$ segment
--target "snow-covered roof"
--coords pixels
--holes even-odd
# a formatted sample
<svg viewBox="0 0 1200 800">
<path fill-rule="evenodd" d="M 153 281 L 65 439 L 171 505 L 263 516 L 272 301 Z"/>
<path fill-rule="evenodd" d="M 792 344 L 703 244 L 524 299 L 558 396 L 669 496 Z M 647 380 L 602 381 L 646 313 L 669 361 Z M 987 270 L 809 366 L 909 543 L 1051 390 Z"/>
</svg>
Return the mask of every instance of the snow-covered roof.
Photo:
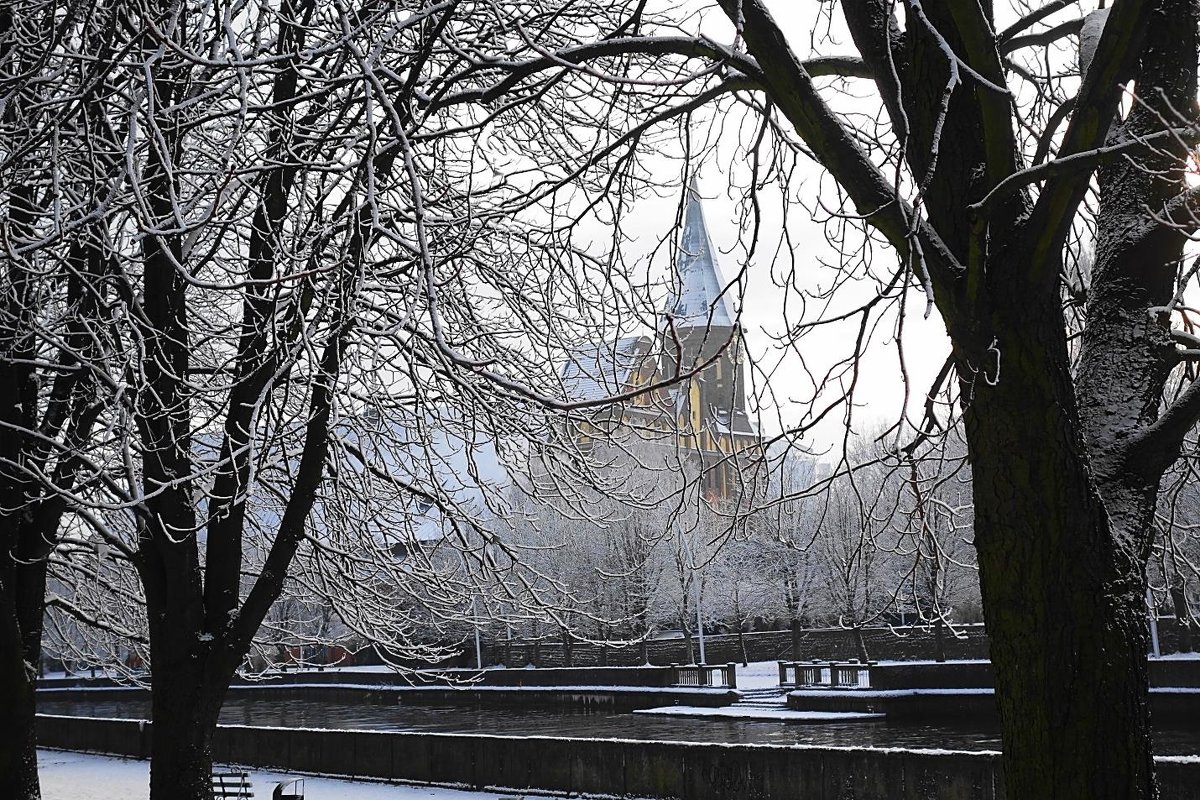
<svg viewBox="0 0 1200 800">
<path fill-rule="evenodd" d="M 376 424 L 385 426 L 384 438 L 388 443 L 387 449 L 375 454 L 395 478 L 409 483 L 421 493 L 435 497 L 468 517 L 478 519 L 490 516 L 487 498 L 505 492 L 512 484 L 512 477 L 502 462 L 493 439 L 486 433 L 474 430 L 451 408 L 438 408 L 436 412 L 405 419 L 399 416 Z M 448 519 L 436 506 L 420 503 L 412 520 L 412 534 L 419 541 L 433 541 L 445 537 Z"/>
<path fill-rule="evenodd" d="M 625 390 L 634 371 L 647 351 L 649 340 L 642 336 L 620 338 L 612 342 L 602 342 L 576 350 L 563 366 L 561 374 L 565 396 L 568 401 L 578 402 L 603 399 Z"/>
<path fill-rule="evenodd" d="M 667 313 L 672 319 L 676 328 L 693 326 L 716 327 L 731 327 L 735 324 L 728 300 L 728 286 L 721 278 L 714 250 L 708 232 L 697 187 L 694 181 L 689 187 L 684 223 L 675 268 L 675 287 L 667 305 Z"/>
</svg>

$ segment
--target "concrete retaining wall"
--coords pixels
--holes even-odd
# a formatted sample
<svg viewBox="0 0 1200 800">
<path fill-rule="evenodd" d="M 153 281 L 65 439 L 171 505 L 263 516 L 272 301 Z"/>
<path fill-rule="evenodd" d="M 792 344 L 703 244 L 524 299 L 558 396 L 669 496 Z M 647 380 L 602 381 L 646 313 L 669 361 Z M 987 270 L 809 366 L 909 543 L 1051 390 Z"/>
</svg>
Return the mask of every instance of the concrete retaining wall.
<svg viewBox="0 0 1200 800">
<path fill-rule="evenodd" d="M 730 689 L 555 686 L 543 687 L 422 687 L 363 684 L 339 685 L 335 683 L 264 683 L 260 684 L 237 684 L 231 687 L 230 696 L 267 702 L 290 699 L 318 702 L 451 706 L 528 709 L 537 708 L 591 708 L 619 712 L 673 705 L 719 707 L 731 705 L 742 696 Z M 101 693 L 90 696 L 100 699 L 114 698 L 150 701 L 149 690 L 113 685 L 90 686 L 86 691 Z M 46 687 L 38 690 L 39 700 L 77 700 L 86 696 L 77 687 L 63 688 Z"/>
<path fill-rule="evenodd" d="M 529 737 L 280 729 L 220 726 L 215 744 L 215 758 L 221 762 L 291 771 L 465 785 L 478 789 L 507 788 L 698 800 L 772 800 L 782 798 L 880 800 L 994 800 L 1001 797 L 994 754 L 929 754 L 817 748 L 560 739 Z M 38 715 L 38 734 L 41 745 L 145 758 L 149 751 L 150 724 L 135 721 L 99 720 Z"/>
<path fill-rule="evenodd" d="M 232 687 L 259 687 L 293 685 L 342 685 L 369 686 L 385 688 L 428 688 L 438 686 L 469 688 L 473 686 L 494 687 L 571 687 L 585 686 L 666 688 L 673 685 L 674 674 L 670 666 L 642 666 L 629 667 L 605 667 L 486 669 L 481 671 L 473 669 L 428 670 L 416 672 L 357 672 L 308 670 L 301 672 L 291 671 L 265 674 L 252 679 L 238 676 L 232 680 Z M 44 678 L 39 680 L 38 688 L 44 691 L 123 686 L 128 685 L 105 676 L 96 677 Z"/>
<path fill-rule="evenodd" d="M 989 688 L 994 686 L 994 678 L 990 661 L 963 661 L 943 663 L 905 663 L 872 665 L 871 670 L 871 686 L 876 689 L 917 688 Z M 1150 659 L 1148 663 L 1151 687 L 1200 688 L 1200 657 L 1191 658 Z"/>
<path fill-rule="evenodd" d="M 964 661 L 962 662 L 898 664 L 873 664 L 870 670 L 871 688 L 880 690 L 893 689 L 912 689 L 991 688 L 994 684 L 991 661 Z"/>
<path fill-rule="evenodd" d="M 230 692 L 238 697 L 251 697 L 265 701 L 285 699 L 354 703 L 363 701 L 409 705 L 462 706 L 485 708 L 600 708 L 620 712 L 670 705 L 713 707 L 729 706 L 741 697 L 733 689 L 639 689 L 635 687 L 481 687 L 476 688 L 400 687 L 290 686 L 235 686 Z"/>
<path fill-rule="evenodd" d="M 279 729 L 220 726 L 215 743 L 217 761 L 299 772 L 465 785 L 475 788 L 529 789 L 696 800 L 771 800 L 802 797 L 811 800 L 995 800 L 1003 797 L 1003 781 L 997 753 L 906 752 L 887 750 L 645 742 L 444 734 Z M 151 724 L 132 720 L 104 720 L 38 715 L 38 736 L 44 746 L 145 758 L 149 752 Z M 1200 765 L 1184 759 L 1159 759 L 1159 774 L 1163 800 L 1200 800 Z"/>
<path fill-rule="evenodd" d="M 778 660 L 848 660 L 859 655 L 852 632 L 843 628 L 802 630 L 794 645 L 791 631 L 752 632 L 743 635 L 749 661 Z M 620 648 L 580 642 L 571 646 L 571 661 L 574 666 L 664 664 L 687 662 L 687 643 L 683 638 L 652 641 Z M 936 658 L 934 634 L 926 628 L 864 628 L 863 636 L 870 658 L 877 660 L 923 660 Z M 564 666 L 565 660 L 560 636 L 539 640 L 487 641 L 484 648 L 485 663 L 521 667 L 528 664 L 546 667 Z M 961 637 L 946 636 L 944 645 L 947 658 L 956 659 L 988 659 L 988 641 L 982 625 L 955 626 Z M 742 654 L 737 636 L 733 634 L 705 636 L 706 657 L 709 663 L 741 662 Z"/>
</svg>

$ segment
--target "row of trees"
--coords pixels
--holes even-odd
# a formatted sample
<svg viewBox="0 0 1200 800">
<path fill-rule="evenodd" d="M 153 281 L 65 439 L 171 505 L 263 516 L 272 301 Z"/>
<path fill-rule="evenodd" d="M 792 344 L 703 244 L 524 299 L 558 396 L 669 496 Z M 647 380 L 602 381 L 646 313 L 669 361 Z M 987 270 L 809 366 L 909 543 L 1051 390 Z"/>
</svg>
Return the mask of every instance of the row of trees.
<svg viewBox="0 0 1200 800">
<path fill-rule="evenodd" d="M 699 623 L 736 632 L 763 626 L 826 624 L 858 630 L 902 611 L 940 631 L 947 623 L 979 621 L 978 585 L 973 560 L 969 479 L 962 457 L 940 451 L 902 461 L 876 444 L 855 448 L 856 470 L 835 475 L 811 461 L 788 457 L 758 498 L 742 504 L 758 506 L 751 512 L 737 513 L 732 502 L 695 503 L 694 485 L 676 465 L 654 466 L 651 447 L 630 448 L 641 457 L 600 456 L 617 473 L 649 489 L 637 507 L 598 497 L 583 517 L 552 505 L 530 506 L 508 538 L 523 551 L 523 565 L 555 579 L 556 606 L 569 610 L 559 622 L 547 617 L 507 627 L 518 634 L 555 633 L 557 625 L 593 640 L 636 640 L 657 630 L 678 629 L 690 637 Z"/>
<path fill-rule="evenodd" d="M 132 647 L 149 667 L 154 736 L 150 791 L 153 798 L 209 798 L 213 731 L 230 679 L 255 648 L 273 646 L 282 597 L 310 595 L 356 635 L 431 655 L 417 632 L 426 619 L 470 616 L 476 586 L 498 567 L 496 557 L 425 445 L 433 435 L 503 442 L 511 462 L 535 453 L 556 463 L 564 485 L 586 484 L 589 477 L 561 418 L 570 412 L 555 365 L 584 342 L 602 340 L 644 311 L 645 280 L 576 241 L 578 226 L 616 214 L 644 180 L 631 148 L 675 115 L 629 124 L 622 117 L 644 91 L 608 74 L 621 59 L 576 71 L 570 53 L 610 37 L 637 34 L 640 10 L 567 3 L 414 2 L 361 5 L 295 0 L 246 4 L 230 0 L 28 1 L 0 7 L 0 548 L 0 796 L 37 798 L 34 684 L 48 605 L 52 626 L 69 620 L 103 638 L 96 653 Z M 431 506 L 452 521 L 442 540 L 459 562 L 409 557 L 422 513 Z M 547 603 L 534 588 L 507 598 L 519 606 Z"/>
</svg>

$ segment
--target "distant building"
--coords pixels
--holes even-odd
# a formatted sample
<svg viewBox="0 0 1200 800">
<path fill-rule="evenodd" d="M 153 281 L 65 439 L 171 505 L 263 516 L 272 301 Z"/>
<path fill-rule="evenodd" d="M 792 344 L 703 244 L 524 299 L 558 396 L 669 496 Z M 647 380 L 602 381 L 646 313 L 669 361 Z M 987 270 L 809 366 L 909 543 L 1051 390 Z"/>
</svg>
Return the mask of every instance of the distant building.
<svg viewBox="0 0 1200 800">
<path fill-rule="evenodd" d="M 694 183 L 689 187 L 684 222 L 674 269 L 673 290 L 661 312 L 656 332 L 598 344 L 594 351 L 579 351 L 563 368 L 563 380 L 570 400 L 594 400 L 657 386 L 624 402 L 591 414 L 578 423 L 578 437 L 582 443 L 614 436 L 635 435 L 654 445 L 674 448 L 698 473 L 703 493 L 711 500 L 726 501 L 740 494 L 736 456 L 760 445 L 759 433 L 746 408 L 746 352 L 742 329 L 733 310 L 730 295 L 736 290 L 722 279 L 704 217 L 701 200 Z"/>
</svg>

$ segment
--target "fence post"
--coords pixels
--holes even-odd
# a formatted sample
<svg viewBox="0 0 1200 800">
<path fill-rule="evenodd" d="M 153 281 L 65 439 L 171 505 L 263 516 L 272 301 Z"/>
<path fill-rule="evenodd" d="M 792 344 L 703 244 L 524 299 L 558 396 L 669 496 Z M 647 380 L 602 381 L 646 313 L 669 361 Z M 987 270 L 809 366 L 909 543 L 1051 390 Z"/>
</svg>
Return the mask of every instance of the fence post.
<svg viewBox="0 0 1200 800">
<path fill-rule="evenodd" d="M 734 663 L 730 662 L 725 665 L 726 673 L 726 682 L 729 688 L 733 689 L 737 689 L 736 666 Z"/>
<path fill-rule="evenodd" d="M 679 664 L 673 661 L 669 666 L 669 671 L 668 675 L 669 679 L 669 685 L 675 685 L 679 684 Z"/>
<path fill-rule="evenodd" d="M 829 662 L 830 680 L 830 688 L 836 688 L 839 686 L 839 679 L 837 662 Z"/>
<path fill-rule="evenodd" d="M 786 662 L 782 661 L 778 661 L 779 685 L 786 685 L 787 671 Z"/>
</svg>

